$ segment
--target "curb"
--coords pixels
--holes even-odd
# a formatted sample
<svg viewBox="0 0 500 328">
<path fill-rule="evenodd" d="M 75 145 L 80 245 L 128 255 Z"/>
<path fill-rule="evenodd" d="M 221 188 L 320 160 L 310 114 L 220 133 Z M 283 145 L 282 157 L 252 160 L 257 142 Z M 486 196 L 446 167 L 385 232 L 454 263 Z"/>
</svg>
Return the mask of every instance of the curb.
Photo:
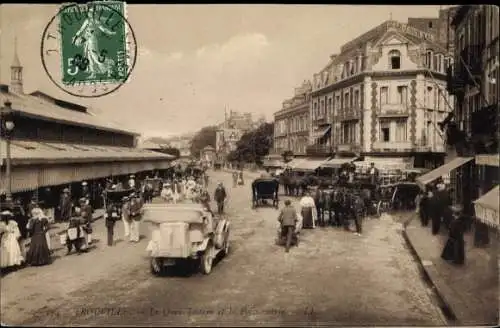
<svg viewBox="0 0 500 328">
<path fill-rule="evenodd" d="M 423 261 L 416 250 L 407 234 L 407 226 L 415 219 L 415 215 L 411 215 L 410 218 L 403 223 L 403 227 L 402 234 L 405 241 L 410 251 L 413 256 L 417 261 L 420 270 L 427 284 L 431 286 L 432 290 L 437 298 L 438 304 L 444 315 L 447 320 L 457 324 L 458 320 L 456 315 L 444 296 L 434 282 L 425 266 L 424 267 Z"/>
</svg>

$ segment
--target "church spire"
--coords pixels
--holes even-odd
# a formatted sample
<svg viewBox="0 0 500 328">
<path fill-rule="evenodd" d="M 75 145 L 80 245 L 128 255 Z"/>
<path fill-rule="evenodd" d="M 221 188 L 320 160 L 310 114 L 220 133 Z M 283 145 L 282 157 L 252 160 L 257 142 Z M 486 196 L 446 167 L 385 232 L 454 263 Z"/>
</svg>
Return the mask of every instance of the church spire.
<svg viewBox="0 0 500 328">
<path fill-rule="evenodd" d="M 12 91 L 21 94 L 23 93 L 23 78 L 22 74 L 23 68 L 20 62 L 18 54 L 17 43 L 17 37 L 15 37 L 14 42 L 14 56 L 13 61 L 11 65 L 11 84 L 10 86 Z"/>
</svg>

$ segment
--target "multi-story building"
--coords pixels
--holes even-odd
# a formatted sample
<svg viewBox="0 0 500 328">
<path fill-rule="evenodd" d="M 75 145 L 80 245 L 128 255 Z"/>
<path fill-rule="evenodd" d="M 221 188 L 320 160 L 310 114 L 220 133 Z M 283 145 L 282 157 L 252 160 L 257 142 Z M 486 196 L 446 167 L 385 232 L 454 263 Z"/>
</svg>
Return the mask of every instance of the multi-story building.
<svg viewBox="0 0 500 328">
<path fill-rule="evenodd" d="M 389 20 L 342 46 L 339 54 L 330 56 L 330 61 L 323 70 L 314 75 L 312 95 L 311 116 L 312 123 L 311 134 L 314 143 L 308 148 L 310 154 L 318 154 L 318 150 L 326 157 L 361 156 L 370 161 L 389 157 L 391 162 L 399 161 L 407 165 L 421 167 L 434 167 L 443 161 L 445 152 L 444 141 L 437 123 L 445 119 L 452 108 L 453 100 L 446 90 L 446 69 L 452 59 L 450 54 L 436 34 L 423 31 L 410 25 Z"/>
<path fill-rule="evenodd" d="M 454 64 L 450 66 L 448 89 L 456 98 L 455 110 L 448 120 L 447 127 L 448 145 L 455 147 L 448 153 L 449 163 L 439 170 L 451 172 L 451 189 L 454 203 L 461 205 L 465 213 L 477 219 L 474 226 L 477 245 L 488 243 L 488 227 L 499 228 L 499 144 L 498 105 L 500 97 L 499 80 L 499 7 L 491 5 L 472 5 L 459 7 L 452 21 L 452 26 L 456 35 Z"/>
<path fill-rule="evenodd" d="M 276 154 L 282 154 L 287 151 L 292 152 L 294 156 L 305 156 L 307 147 L 309 142 L 310 114 L 310 94 L 312 86 L 310 81 L 304 81 L 300 87 L 295 88 L 295 92 L 293 97 L 284 101 L 280 110 L 274 114 L 274 143 L 273 152 Z"/>
</svg>

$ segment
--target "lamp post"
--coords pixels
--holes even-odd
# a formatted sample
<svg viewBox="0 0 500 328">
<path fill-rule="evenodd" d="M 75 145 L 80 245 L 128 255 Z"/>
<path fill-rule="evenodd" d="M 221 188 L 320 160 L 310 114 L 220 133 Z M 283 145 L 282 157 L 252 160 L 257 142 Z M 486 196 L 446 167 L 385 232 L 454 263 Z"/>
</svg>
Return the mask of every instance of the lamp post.
<svg viewBox="0 0 500 328">
<path fill-rule="evenodd" d="M 13 112 L 11 107 L 12 103 L 10 101 L 6 101 L 1 109 L 0 115 L 1 127 L 0 126 L 1 135 L 6 141 L 6 177 L 7 183 L 6 198 L 6 203 L 10 204 L 12 200 L 12 185 L 11 162 L 11 141 L 12 133 L 15 127 L 12 117 Z"/>
</svg>

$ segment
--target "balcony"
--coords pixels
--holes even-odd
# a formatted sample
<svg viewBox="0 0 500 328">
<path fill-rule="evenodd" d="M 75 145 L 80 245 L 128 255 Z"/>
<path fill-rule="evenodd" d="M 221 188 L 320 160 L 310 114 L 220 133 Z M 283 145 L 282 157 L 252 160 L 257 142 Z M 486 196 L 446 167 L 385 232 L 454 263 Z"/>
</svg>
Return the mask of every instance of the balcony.
<svg viewBox="0 0 500 328">
<path fill-rule="evenodd" d="M 473 45 L 468 46 L 460 52 L 460 55 L 467 65 L 469 77 L 470 81 L 469 82 L 473 83 L 472 79 L 476 80 L 480 80 L 482 73 L 481 64 L 481 60 L 484 48 L 482 45 L 477 44 Z"/>
<path fill-rule="evenodd" d="M 315 156 L 319 157 L 320 156 L 329 156 L 333 153 L 333 149 L 330 145 L 322 144 L 313 144 L 315 145 L 311 145 L 307 146 L 306 151 L 306 155 L 309 156 L 315 157 Z"/>
<path fill-rule="evenodd" d="M 452 95 L 463 95 L 465 88 L 467 77 L 466 79 L 467 73 L 464 68 L 462 64 L 452 64 L 447 69 L 447 91 Z"/>
<path fill-rule="evenodd" d="M 319 127 L 319 125 L 328 124 L 326 115 L 320 115 L 322 116 L 315 117 L 313 120 L 314 125 L 318 125 Z"/>
<path fill-rule="evenodd" d="M 346 121 L 357 120 L 361 119 L 361 109 L 357 108 L 348 108 L 341 111 L 340 110 L 339 120 L 342 121 Z"/>
<path fill-rule="evenodd" d="M 395 103 L 392 103 L 388 104 L 381 104 L 380 108 L 378 108 L 377 113 L 377 117 L 381 118 L 388 117 L 386 118 L 393 117 L 408 117 L 409 115 L 409 111 L 407 105 L 408 104 Z"/>
<path fill-rule="evenodd" d="M 413 150 L 413 147 L 411 142 L 410 141 L 400 142 L 393 141 L 389 142 L 382 142 L 378 141 L 380 142 L 375 142 L 373 145 L 373 149 L 377 151 L 381 151 L 400 152 L 409 152 Z"/>
</svg>

